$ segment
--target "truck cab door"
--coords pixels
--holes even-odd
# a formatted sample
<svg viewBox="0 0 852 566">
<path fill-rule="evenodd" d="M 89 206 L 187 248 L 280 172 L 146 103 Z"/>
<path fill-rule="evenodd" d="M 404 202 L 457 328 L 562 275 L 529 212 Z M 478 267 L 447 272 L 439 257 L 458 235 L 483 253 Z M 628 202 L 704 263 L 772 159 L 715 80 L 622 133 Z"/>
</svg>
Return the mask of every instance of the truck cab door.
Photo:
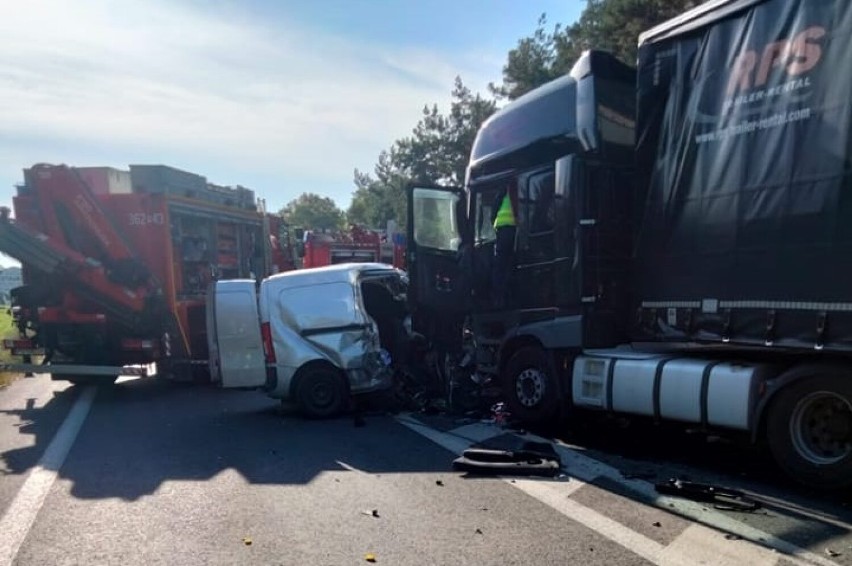
<svg viewBox="0 0 852 566">
<path fill-rule="evenodd" d="M 469 303 L 469 280 L 464 268 L 462 243 L 466 218 L 466 204 L 464 191 L 459 188 L 416 185 L 408 187 L 408 215 L 406 259 L 409 278 L 408 298 L 412 311 L 415 329 L 431 338 L 440 335 L 442 330 L 447 334 L 453 333 L 447 324 L 455 324 L 462 320 Z"/>
<path fill-rule="evenodd" d="M 213 282 L 207 294 L 207 322 L 211 380 L 225 388 L 245 388 L 260 387 L 266 384 L 266 371 L 255 283 L 253 280 L 231 280 Z"/>
</svg>

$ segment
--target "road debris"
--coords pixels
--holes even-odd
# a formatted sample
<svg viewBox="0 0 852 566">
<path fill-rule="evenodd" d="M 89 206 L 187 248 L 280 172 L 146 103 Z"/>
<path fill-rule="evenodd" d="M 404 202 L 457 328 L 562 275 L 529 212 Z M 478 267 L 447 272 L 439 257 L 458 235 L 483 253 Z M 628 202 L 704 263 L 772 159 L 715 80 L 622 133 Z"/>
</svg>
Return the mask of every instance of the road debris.
<svg viewBox="0 0 852 566">
<path fill-rule="evenodd" d="M 362 514 L 366 516 L 369 516 L 377 518 L 381 518 L 378 510 L 377 509 L 373 509 L 371 510 L 367 510 L 361 511 L 361 515 Z"/>
<path fill-rule="evenodd" d="M 712 485 L 693 482 L 673 478 L 665 482 L 655 484 L 656 491 L 661 494 L 685 498 L 694 501 L 713 503 L 714 509 L 744 512 L 753 512 L 761 508 L 760 503 L 748 497 L 742 491 Z"/>
<path fill-rule="evenodd" d="M 498 447 L 485 444 L 466 449 L 461 456 L 453 461 L 453 469 L 474 474 L 491 475 L 504 475 L 541 476 L 556 477 L 561 471 L 561 459 L 550 443 L 523 441 L 516 447 Z"/>
<path fill-rule="evenodd" d="M 444 485 L 443 481 L 441 480 L 436 480 L 436 485 L 439 486 L 443 487 Z"/>
<path fill-rule="evenodd" d="M 511 414 L 506 408 L 505 403 L 501 402 L 496 404 L 492 408 L 492 423 L 499 425 L 503 425 L 508 424 Z"/>
<path fill-rule="evenodd" d="M 825 552 L 829 557 L 838 557 L 842 555 L 842 553 L 826 547 Z"/>
<path fill-rule="evenodd" d="M 243 537 L 242 541 L 244 545 L 249 546 L 251 546 L 253 543 L 252 539 L 249 537 Z"/>
<path fill-rule="evenodd" d="M 371 553 L 367 553 L 366 555 L 365 553 L 365 561 L 372 563 L 376 563 L 377 561 L 375 554 Z"/>
<path fill-rule="evenodd" d="M 739 535 L 731 533 L 729 533 L 725 535 L 725 539 L 734 541 L 735 540 L 742 540 L 742 537 Z"/>
<path fill-rule="evenodd" d="M 482 535 L 483 533 L 483 531 L 479 528 L 477 528 L 475 532 L 476 532 L 476 534 Z"/>
<path fill-rule="evenodd" d="M 657 521 L 651 524 L 655 527 L 662 527 L 662 526 L 661 522 Z"/>
</svg>

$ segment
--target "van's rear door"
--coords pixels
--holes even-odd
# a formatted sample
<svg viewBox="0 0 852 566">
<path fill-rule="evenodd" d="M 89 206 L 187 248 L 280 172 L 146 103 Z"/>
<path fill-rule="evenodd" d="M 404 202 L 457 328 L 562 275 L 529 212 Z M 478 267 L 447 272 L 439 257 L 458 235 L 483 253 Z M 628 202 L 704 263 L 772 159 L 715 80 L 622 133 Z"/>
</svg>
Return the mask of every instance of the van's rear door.
<svg viewBox="0 0 852 566">
<path fill-rule="evenodd" d="M 229 280 L 212 283 L 207 296 L 207 324 L 210 359 L 210 368 L 211 380 L 226 388 L 260 387 L 266 384 L 266 372 L 255 283 L 253 280 Z"/>
</svg>

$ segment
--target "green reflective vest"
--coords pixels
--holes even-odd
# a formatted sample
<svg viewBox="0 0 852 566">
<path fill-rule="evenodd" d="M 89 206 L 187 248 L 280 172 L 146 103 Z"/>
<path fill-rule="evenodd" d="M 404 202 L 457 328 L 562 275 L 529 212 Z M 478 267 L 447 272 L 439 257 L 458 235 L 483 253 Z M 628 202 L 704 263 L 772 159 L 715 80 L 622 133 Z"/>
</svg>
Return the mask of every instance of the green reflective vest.
<svg viewBox="0 0 852 566">
<path fill-rule="evenodd" d="M 511 200 L 508 193 L 503 198 L 501 204 L 494 221 L 494 228 L 497 229 L 503 227 L 516 225 L 514 212 L 512 207 Z"/>
</svg>

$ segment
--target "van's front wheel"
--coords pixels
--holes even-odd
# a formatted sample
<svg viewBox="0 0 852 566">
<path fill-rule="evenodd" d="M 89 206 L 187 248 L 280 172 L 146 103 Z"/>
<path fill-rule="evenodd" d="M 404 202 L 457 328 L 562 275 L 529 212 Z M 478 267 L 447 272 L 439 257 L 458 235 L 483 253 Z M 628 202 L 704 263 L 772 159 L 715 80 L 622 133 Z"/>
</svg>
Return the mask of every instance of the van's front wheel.
<svg viewBox="0 0 852 566">
<path fill-rule="evenodd" d="M 345 409 L 347 402 L 347 389 L 344 380 L 339 371 L 333 368 L 322 365 L 317 365 L 300 372 L 296 387 L 296 399 L 302 413 L 308 418 L 327 418 L 337 415 Z"/>
</svg>

